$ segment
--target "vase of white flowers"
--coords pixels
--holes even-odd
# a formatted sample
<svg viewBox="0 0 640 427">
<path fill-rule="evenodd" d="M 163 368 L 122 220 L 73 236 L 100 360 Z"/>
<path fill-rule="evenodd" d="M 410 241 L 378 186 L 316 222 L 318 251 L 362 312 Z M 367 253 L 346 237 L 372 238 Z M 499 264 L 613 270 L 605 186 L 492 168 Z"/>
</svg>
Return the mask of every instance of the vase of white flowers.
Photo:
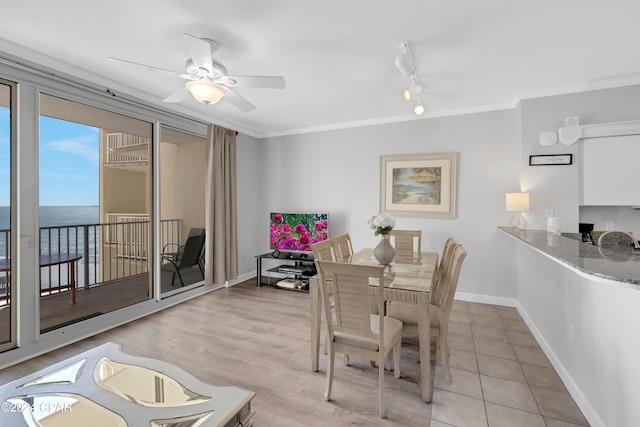
<svg viewBox="0 0 640 427">
<path fill-rule="evenodd" d="M 395 258 L 395 250 L 390 242 L 389 233 L 395 226 L 396 222 L 393 216 L 386 214 L 380 214 L 378 215 L 373 215 L 367 219 L 367 223 L 372 230 L 375 230 L 375 235 L 380 235 L 381 239 L 377 246 L 374 249 L 374 256 L 379 263 L 383 265 L 388 265 Z"/>
</svg>

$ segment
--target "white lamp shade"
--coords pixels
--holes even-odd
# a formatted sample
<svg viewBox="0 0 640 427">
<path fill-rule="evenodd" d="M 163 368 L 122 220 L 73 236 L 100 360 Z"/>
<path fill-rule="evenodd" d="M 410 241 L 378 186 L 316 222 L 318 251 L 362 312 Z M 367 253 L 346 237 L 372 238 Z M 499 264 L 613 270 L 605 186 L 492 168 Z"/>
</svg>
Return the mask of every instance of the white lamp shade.
<svg viewBox="0 0 640 427">
<path fill-rule="evenodd" d="M 529 211 L 530 207 L 530 200 L 529 193 L 507 193 L 505 198 L 506 202 L 506 210 L 512 212 L 525 212 Z"/>
<path fill-rule="evenodd" d="M 186 83 L 187 88 L 195 99 L 204 104 L 214 104 L 220 101 L 220 100 L 227 92 L 227 88 L 205 80 L 199 80 L 197 81 L 191 81 Z"/>
</svg>

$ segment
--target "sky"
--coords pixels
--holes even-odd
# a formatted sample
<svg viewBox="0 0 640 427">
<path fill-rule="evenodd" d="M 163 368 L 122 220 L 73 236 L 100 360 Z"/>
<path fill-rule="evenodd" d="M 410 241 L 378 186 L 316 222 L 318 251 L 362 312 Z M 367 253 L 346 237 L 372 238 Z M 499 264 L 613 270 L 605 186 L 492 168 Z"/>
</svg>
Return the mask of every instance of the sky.
<svg viewBox="0 0 640 427">
<path fill-rule="evenodd" d="M 94 127 L 62 120 L 41 116 L 40 125 L 40 206 L 82 206 L 99 205 L 99 129 Z M 0 206 L 9 206 L 9 179 L 10 175 L 9 148 L 9 116 L 7 108 L 0 107 Z"/>
</svg>

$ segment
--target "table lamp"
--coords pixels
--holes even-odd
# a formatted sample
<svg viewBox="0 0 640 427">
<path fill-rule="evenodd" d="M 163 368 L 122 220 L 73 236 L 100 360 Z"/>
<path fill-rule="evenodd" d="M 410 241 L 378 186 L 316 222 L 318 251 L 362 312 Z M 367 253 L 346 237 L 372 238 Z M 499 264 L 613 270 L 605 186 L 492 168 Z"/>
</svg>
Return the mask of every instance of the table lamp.
<svg viewBox="0 0 640 427">
<path fill-rule="evenodd" d="M 529 193 L 506 193 L 506 210 L 510 212 L 515 212 L 509 224 L 509 228 L 519 228 L 525 231 L 527 225 L 522 213 L 529 211 L 530 203 Z"/>
</svg>

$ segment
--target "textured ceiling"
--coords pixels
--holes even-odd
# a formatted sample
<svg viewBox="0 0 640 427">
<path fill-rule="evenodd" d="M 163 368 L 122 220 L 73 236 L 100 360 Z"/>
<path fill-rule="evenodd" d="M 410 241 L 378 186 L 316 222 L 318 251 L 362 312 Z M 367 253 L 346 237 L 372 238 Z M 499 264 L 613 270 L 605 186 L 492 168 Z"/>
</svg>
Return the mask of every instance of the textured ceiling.
<svg viewBox="0 0 640 427">
<path fill-rule="evenodd" d="M 123 96 L 133 96 L 191 116 L 260 137 L 396 121 L 418 120 L 400 93 L 410 82 L 394 66 L 394 59 L 401 51 L 401 41 L 408 40 L 425 93 L 426 117 L 510 107 L 521 98 L 640 83 L 640 57 L 637 53 L 637 43 L 640 38 L 640 0 L 589 0 L 322 0 L 271 1 L 255 0 L 216 1 L 206 0 L 39 0 L 15 1 L 0 14 L 0 50 L 91 82 Z M 162 99 L 184 86 L 184 80 L 106 60 L 110 56 L 181 72 L 188 55 L 182 39 L 182 33 L 216 40 L 220 46 L 214 57 L 225 65 L 231 75 L 277 75 L 285 77 L 286 90 L 239 88 L 235 91 L 258 107 L 245 114 L 224 101 L 206 108 L 190 98 L 178 105 L 162 103 Z"/>
</svg>

